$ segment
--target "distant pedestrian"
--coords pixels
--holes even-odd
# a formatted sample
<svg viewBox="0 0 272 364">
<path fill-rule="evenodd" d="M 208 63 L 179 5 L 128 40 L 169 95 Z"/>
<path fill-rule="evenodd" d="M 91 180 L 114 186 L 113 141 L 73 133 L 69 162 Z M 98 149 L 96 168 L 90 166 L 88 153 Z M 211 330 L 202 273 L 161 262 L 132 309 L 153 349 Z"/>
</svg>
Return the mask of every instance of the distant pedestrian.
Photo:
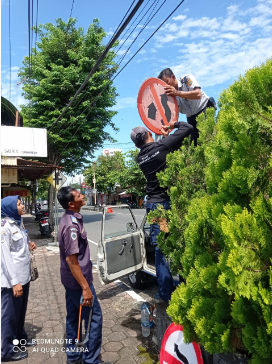
<svg viewBox="0 0 272 364">
<path fill-rule="evenodd" d="M 24 359 L 28 357 L 28 351 L 22 349 L 28 347 L 37 345 L 28 340 L 24 327 L 27 308 L 30 282 L 31 278 L 30 271 L 30 250 L 36 249 L 36 245 L 32 242 L 28 242 L 28 237 L 23 224 L 21 216 L 25 213 L 24 207 L 19 196 L 10 196 L 6 197 L 1 200 L 1 361 L 16 361 Z M 18 348 L 18 343 L 22 346 L 21 351 Z"/>
<path fill-rule="evenodd" d="M 143 202 L 142 200 L 142 197 L 140 197 L 139 202 L 139 207 L 141 210 Z"/>
<path fill-rule="evenodd" d="M 196 147 L 197 143 L 197 140 L 199 136 L 199 132 L 197 128 L 197 123 L 196 119 L 199 114 L 206 111 L 206 108 L 213 107 L 216 109 L 216 105 L 213 98 L 209 98 L 200 86 L 197 81 L 195 77 L 191 74 L 187 74 L 180 78 L 176 78 L 173 72 L 170 68 L 166 68 L 159 74 L 158 78 L 163 80 L 168 86 L 165 87 L 165 91 L 167 95 L 175 96 L 177 99 L 179 110 L 179 112 L 186 115 L 188 123 L 193 126 L 193 130 L 191 139 Z"/>
<path fill-rule="evenodd" d="M 84 196 L 76 189 L 69 187 L 64 187 L 59 190 L 57 197 L 60 204 L 65 210 L 59 224 L 59 232 L 58 237 L 60 252 L 60 267 L 61 281 L 65 288 L 66 292 L 66 308 L 67 312 L 66 321 L 66 333 L 68 341 L 66 347 L 67 359 L 67 364 L 95 364 L 104 363 L 99 360 L 102 338 L 102 311 L 93 285 L 92 266 L 90 258 L 90 252 L 88 243 L 87 234 L 83 226 L 83 218 L 80 212 L 81 208 L 85 203 Z M 82 295 L 83 298 L 82 316 L 85 322 L 85 331 L 87 328 L 90 312 L 90 308 L 93 304 L 89 339 L 85 345 L 83 354 L 76 346 L 78 328 L 80 301 Z M 108 362 L 104 364 L 112 364 Z"/>
</svg>

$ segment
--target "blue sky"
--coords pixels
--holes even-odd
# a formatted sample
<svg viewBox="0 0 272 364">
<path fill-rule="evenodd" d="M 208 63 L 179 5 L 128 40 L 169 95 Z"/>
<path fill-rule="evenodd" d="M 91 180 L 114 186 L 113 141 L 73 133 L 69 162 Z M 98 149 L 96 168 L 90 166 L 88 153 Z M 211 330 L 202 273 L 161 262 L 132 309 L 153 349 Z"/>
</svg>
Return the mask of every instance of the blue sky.
<svg viewBox="0 0 272 364">
<path fill-rule="evenodd" d="M 144 80 L 150 77 L 156 77 L 163 68 L 170 66 L 178 77 L 191 72 L 208 95 L 217 99 L 221 91 L 229 86 L 236 79 L 248 69 L 260 64 L 271 56 L 272 44 L 272 0 L 223 1 L 213 0 L 186 0 L 183 4 L 161 29 L 116 79 L 115 84 L 119 95 L 115 109 L 119 111 L 112 121 L 121 129 L 118 133 L 113 132 L 111 128 L 107 129 L 119 143 L 130 143 L 129 135 L 132 128 L 142 124 L 137 108 L 137 95 L 140 87 Z M 11 100 L 15 105 L 24 103 L 21 93 L 21 87 L 16 85 L 18 81 L 17 72 L 22 63 L 23 57 L 28 54 L 28 35 L 27 0 L 11 0 L 11 36 L 12 58 L 12 95 Z M 85 31 L 94 18 L 100 19 L 100 24 L 108 33 L 105 43 L 107 42 L 126 11 L 131 1 L 117 0 L 113 1 L 107 0 L 94 1 L 84 0 L 74 0 L 73 12 L 72 16 L 78 19 L 77 25 L 83 27 Z M 59 17 L 67 21 L 70 14 L 72 0 L 39 0 L 39 23 L 54 22 Z M 9 98 L 9 55 L 8 32 L 8 0 L 2 0 L 2 77 L 1 84 L 3 96 Z M 134 44 L 126 58 L 128 60 L 154 30 L 178 4 L 180 0 L 168 0 Z M 126 151 L 134 144 L 119 144 L 115 146 Z M 136 35 L 136 31 L 131 36 L 128 43 L 123 46 L 120 56 Z M 185 120 L 185 116 L 180 114 L 179 120 Z M 101 150 L 97 150 L 96 155 L 101 154 Z M 110 148 L 107 141 L 106 148 Z"/>
</svg>

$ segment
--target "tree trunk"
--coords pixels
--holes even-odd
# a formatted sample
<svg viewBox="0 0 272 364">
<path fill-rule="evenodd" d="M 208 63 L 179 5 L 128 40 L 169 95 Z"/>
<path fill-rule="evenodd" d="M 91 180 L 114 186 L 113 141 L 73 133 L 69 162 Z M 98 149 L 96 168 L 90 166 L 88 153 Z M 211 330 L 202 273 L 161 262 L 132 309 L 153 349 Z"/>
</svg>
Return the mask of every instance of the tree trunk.
<svg viewBox="0 0 272 364">
<path fill-rule="evenodd" d="M 54 189 L 52 185 L 50 184 L 48 192 L 48 199 L 49 217 L 49 221 L 52 228 L 54 227 L 54 209 L 53 205 L 54 197 Z"/>
</svg>

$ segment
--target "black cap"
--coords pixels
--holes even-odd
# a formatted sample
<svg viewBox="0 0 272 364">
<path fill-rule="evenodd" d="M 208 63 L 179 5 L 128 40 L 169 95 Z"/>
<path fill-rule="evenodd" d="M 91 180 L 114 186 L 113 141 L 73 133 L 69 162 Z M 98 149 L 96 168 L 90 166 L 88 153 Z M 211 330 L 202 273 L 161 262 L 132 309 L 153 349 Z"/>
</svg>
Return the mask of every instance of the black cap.
<svg viewBox="0 0 272 364">
<path fill-rule="evenodd" d="M 137 147 L 137 145 L 141 145 L 142 143 L 145 139 L 146 134 L 148 133 L 148 129 L 144 128 L 146 127 L 139 126 L 134 128 L 133 128 L 130 135 L 131 139 L 134 143 Z"/>
</svg>

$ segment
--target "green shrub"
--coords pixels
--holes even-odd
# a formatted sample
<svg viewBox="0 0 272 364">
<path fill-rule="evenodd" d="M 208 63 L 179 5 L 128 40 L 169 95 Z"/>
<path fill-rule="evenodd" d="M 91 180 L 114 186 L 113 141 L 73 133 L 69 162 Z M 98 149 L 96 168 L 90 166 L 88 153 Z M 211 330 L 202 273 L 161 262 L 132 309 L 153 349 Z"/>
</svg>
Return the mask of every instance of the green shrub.
<svg viewBox="0 0 272 364">
<path fill-rule="evenodd" d="M 187 141 L 181 150 L 168 156 L 166 172 L 158 174 L 161 185 L 168 187 L 171 200 L 172 211 L 158 211 L 149 215 L 149 222 L 153 217 L 162 215 L 167 218 L 170 234 L 160 233 L 158 241 L 160 247 L 167 256 L 171 258 L 171 269 L 181 274 L 185 280 L 173 293 L 168 312 L 174 322 L 183 325 L 186 342 L 195 341 L 200 343 L 211 353 L 242 350 L 246 352 L 251 359 L 252 364 L 272 363 L 272 235 L 272 59 L 259 67 L 252 69 L 221 94 L 219 102 L 220 110 L 216 118 L 213 110 L 208 110 L 206 121 L 202 115 L 198 119 L 200 132 L 199 147 L 192 148 Z"/>
</svg>

